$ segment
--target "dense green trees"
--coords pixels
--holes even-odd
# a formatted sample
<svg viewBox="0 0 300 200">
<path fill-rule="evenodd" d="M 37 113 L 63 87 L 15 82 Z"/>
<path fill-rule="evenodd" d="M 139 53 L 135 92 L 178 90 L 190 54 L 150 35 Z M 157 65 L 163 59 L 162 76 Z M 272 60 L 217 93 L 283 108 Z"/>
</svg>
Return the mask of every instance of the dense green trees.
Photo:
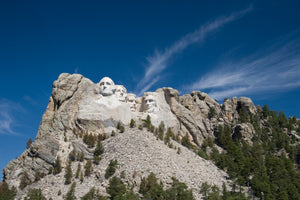
<svg viewBox="0 0 300 200">
<path fill-rule="evenodd" d="M 183 183 L 178 181 L 176 178 L 172 177 L 172 184 L 170 188 L 166 190 L 166 198 L 164 199 L 180 200 L 193 200 L 194 198 L 192 192 L 192 190 L 188 190 L 187 186 Z"/>
<path fill-rule="evenodd" d="M 162 184 L 158 184 L 158 181 L 156 177 L 153 173 L 150 173 L 148 177 L 147 178 L 143 178 L 140 185 L 140 189 L 139 192 L 144 195 L 144 196 L 146 199 L 150 197 L 153 199 L 162 199 L 164 195 L 163 186 Z"/>
<path fill-rule="evenodd" d="M 110 195 L 110 199 L 115 200 L 137 200 L 141 199 L 146 200 L 194 200 L 191 190 L 188 190 L 186 184 L 179 182 L 176 178 L 172 178 L 173 181 L 172 186 L 165 190 L 162 183 L 158 183 L 158 180 L 154 174 L 151 172 L 147 178 L 142 178 L 139 191 L 140 195 L 133 192 L 132 189 L 128 189 L 125 184 L 121 180 L 121 179 L 115 176 L 110 179 L 109 185 L 106 189 L 107 193 Z M 142 195 L 142 197 L 139 196 Z"/>
<path fill-rule="evenodd" d="M 47 199 L 43 196 L 42 191 L 41 189 L 30 189 L 27 194 L 27 195 L 24 200 L 45 200 Z"/>
<path fill-rule="evenodd" d="M 206 182 L 202 184 L 200 188 L 200 193 L 203 195 L 203 199 L 206 200 L 247 200 L 247 199 L 243 193 L 241 193 L 233 191 L 227 191 L 226 185 L 223 182 L 223 189 L 221 193 L 220 189 L 216 186 L 214 185 L 210 185 Z"/>
<path fill-rule="evenodd" d="M 216 139 L 216 144 L 227 150 L 222 153 L 218 153 L 217 149 L 213 148 L 210 157 L 220 169 L 226 169 L 231 178 L 237 185 L 246 186 L 250 186 L 253 190 L 255 195 L 262 199 L 300 199 L 300 183 L 299 178 L 300 174 L 299 170 L 300 153 L 300 149 L 299 145 L 294 145 L 296 138 L 288 135 L 283 131 L 284 127 L 291 131 L 296 126 L 297 120 L 294 118 L 287 119 L 283 111 L 279 112 L 279 114 L 275 111 L 270 110 L 268 106 L 264 106 L 261 112 L 256 115 L 250 115 L 242 106 L 239 111 L 240 117 L 240 122 L 251 122 L 256 132 L 252 139 L 253 145 L 249 145 L 236 135 L 233 135 L 233 131 L 230 126 L 219 126 L 215 133 Z M 261 126 L 260 120 L 264 120 L 264 126 Z M 209 195 L 206 196 L 209 200 Z"/>
<path fill-rule="evenodd" d="M 16 194 L 17 191 L 16 188 L 9 188 L 8 184 L 6 182 L 2 182 L 1 184 L 0 182 L 0 199 L 3 200 L 14 200 L 14 198 Z"/>
<path fill-rule="evenodd" d="M 99 191 L 96 191 L 94 187 L 92 187 L 87 194 L 85 194 L 82 198 L 81 196 L 81 200 L 107 200 L 107 197 L 103 196 L 99 194 Z"/>
<path fill-rule="evenodd" d="M 171 186 L 167 189 L 165 191 L 162 183 L 158 183 L 158 181 L 156 177 L 153 173 L 150 173 L 147 178 L 142 178 L 142 179 L 139 192 L 143 195 L 143 199 L 160 200 L 193 200 L 194 198 L 192 194 L 192 191 L 187 189 L 187 186 L 183 183 L 179 182 L 176 178 L 172 178 L 173 182 Z"/>
</svg>

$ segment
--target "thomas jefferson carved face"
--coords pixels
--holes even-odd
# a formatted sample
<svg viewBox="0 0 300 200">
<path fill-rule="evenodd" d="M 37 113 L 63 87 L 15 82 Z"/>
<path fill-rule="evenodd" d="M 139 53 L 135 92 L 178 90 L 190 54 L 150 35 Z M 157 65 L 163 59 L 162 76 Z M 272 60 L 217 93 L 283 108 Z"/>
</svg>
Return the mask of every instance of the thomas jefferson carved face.
<svg viewBox="0 0 300 200">
<path fill-rule="evenodd" d="M 156 108 L 157 104 L 156 105 L 156 101 L 153 95 L 147 95 L 145 98 L 145 107 L 147 112 L 154 112 Z"/>
<path fill-rule="evenodd" d="M 105 77 L 103 78 L 102 78 L 99 84 L 100 86 L 100 94 L 104 96 L 109 96 L 113 95 L 115 91 L 114 82 L 109 77 Z"/>
<path fill-rule="evenodd" d="M 125 87 L 121 85 L 117 85 L 115 86 L 116 90 L 115 93 L 119 100 L 120 101 L 125 102 L 126 100 L 127 95 L 127 91 Z"/>
<path fill-rule="evenodd" d="M 127 97 L 127 103 L 129 104 L 130 108 L 130 110 L 134 112 L 135 110 L 136 112 L 136 96 L 133 94 L 128 94 Z"/>
</svg>

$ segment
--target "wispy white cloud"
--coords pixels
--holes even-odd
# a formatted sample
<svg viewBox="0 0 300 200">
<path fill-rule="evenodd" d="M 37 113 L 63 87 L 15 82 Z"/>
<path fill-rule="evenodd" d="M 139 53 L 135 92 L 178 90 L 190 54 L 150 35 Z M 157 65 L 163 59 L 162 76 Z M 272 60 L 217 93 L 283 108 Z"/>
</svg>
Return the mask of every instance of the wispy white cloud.
<svg viewBox="0 0 300 200">
<path fill-rule="evenodd" d="M 4 99 L 0 99 L 0 134 L 5 134 L 10 135 L 8 134 L 18 135 L 18 134 L 14 129 L 14 128 L 17 124 L 13 113 L 23 111 L 23 108 L 18 104 L 8 100 Z"/>
<path fill-rule="evenodd" d="M 155 83 L 159 81 L 159 74 L 168 67 L 169 61 L 175 54 L 179 53 L 185 49 L 189 46 L 195 43 L 203 42 L 208 35 L 217 31 L 221 28 L 228 23 L 238 19 L 246 14 L 252 10 L 252 5 L 247 8 L 243 10 L 233 13 L 227 16 L 223 16 L 213 21 L 207 23 L 195 31 L 186 35 L 179 40 L 173 43 L 170 47 L 165 49 L 164 51 L 160 52 L 156 50 L 153 56 L 147 57 L 148 64 L 144 76 L 141 81 L 137 84 L 136 91 L 139 96 L 148 89 L 152 87 Z"/>
<path fill-rule="evenodd" d="M 246 58 L 241 61 L 232 62 L 225 64 L 221 64 L 215 68 L 216 69 L 203 76 L 193 83 L 182 87 L 182 91 L 186 92 L 193 90 L 203 90 L 209 94 L 214 99 L 220 100 L 226 97 L 257 94 L 261 94 L 267 92 L 282 91 L 300 87 L 300 37 L 293 38 L 289 37 L 282 38 L 273 45 L 258 52 L 254 55 Z M 282 43 L 283 39 L 286 43 Z"/>
</svg>

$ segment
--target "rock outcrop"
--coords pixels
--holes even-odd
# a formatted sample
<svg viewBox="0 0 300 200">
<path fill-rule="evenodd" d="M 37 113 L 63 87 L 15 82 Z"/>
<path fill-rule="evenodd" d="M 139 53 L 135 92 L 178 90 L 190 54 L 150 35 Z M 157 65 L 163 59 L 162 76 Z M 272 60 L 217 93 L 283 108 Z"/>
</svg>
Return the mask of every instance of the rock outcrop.
<svg viewBox="0 0 300 200">
<path fill-rule="evenodd" d="M 199 199 L 199 184 L 206 181 L 219 187 L 224 183 L 229 184 L 225 177 L 227 176 L 225 172 L 221 171 L 212 163 L 201 158 L 175 141 L 171 141 L 175 147 L 183 149 L 181 154 L 177 154 L 175 149 L 169 148 L 161 141 L 157 141 L 153 134 L 145 130 L 131 129 L 127 126 L 132 119 L 141 124 L 149 115 L 154 126 L 158 127 L 162 121 L 165 126 L 165 130 L 170 127 L 179 139 L 187 135 L 194 147 L 199 148 L 205 139 L 209 137 L 214 138 L 218 125 L 227 125 L 234 128 L 233 137 L 237 137 L 251 144 L 251 137 L 255 131 L 252 125 L 247 123 L 240 123 L 239 112 L 242 106 L 251 114 L 258 112 L 251 99 L 243 97 L 225 100 L 223 104 L 219 104 L 205 93 L 197 91 L 179 97 L 178 91 L 171 88 L 162 88 L 152 92 L 147 92 L 141 97 L 136 97 L 132 93 L 127 96 L 125 87 L 119 85 L 115 86 L 112 80 L 108 78 L 102 79 L 99 83 L 95 83 L 79 74 L 72 75 L 64 73 L 53 83 L 53 89 L 48 106 L 44 114 L 34 143 L 18 158 L 11 161 L 3 171 L 4 176 L 3 181 L 7 182 L 10 187 L 14 186 L 19 188 L 21 177 L 26 173 L 31 181 L 34 182 L 36 171 L 47 175 L 58 157 L 62 160 L 62 167 L 66 166 L 69 153 L 73 150 L 83 153 L 85 160 L 93 159 L 94 149 L 86 146 L 78 135 L 92 134 L 97 135 L 105 135 L 109 138 L 112 133 L 118 133 L 116 127 L 118 123 L 126 127 L 126 131 L 104 141 L 105 147 L 105 152 L 99 165 L 95 166 L 93 176 L 85 180 L 76 194 L 79 196 L 87 192 L 88 188 L 100 181 L 99 190 L 105 193 L 104 187 L 109 182 L 103 179 L 103 173 L 110 159 L 117 159 L 121 165 L 118 172 L 125 171 L 127 175 L 126 182 L 137 185 L 142 177 L 149 172 L 155 172 L 160 180 L 166 183 L 170 183 L 172 175 L 194 189 L 195 197 Z M 59 175 L 55 178 L 50 174 L 41 179 L 38 185 L 42 185 L 44 193 L 50 198 L 57 199 L 55 189 L 67 190 L 62 181 L 63 176 Z M 18 197 L 22 196 L 28 188 L 23 191 L 18 189 Z M 118 93 L 114 93 L 118 87 Z M 75 168 L 74 162 L 71 167 Z M 31 186 L 35 187 L 36 183 Z"/>
</svg>

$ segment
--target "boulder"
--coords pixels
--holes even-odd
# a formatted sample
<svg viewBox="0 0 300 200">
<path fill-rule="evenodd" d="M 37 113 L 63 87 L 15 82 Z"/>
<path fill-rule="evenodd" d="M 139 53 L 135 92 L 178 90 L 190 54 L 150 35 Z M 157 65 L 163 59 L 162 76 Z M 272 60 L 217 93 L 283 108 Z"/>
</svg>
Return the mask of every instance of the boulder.
<svg viewBox="0 0 300 200">
<path fill-rule="evenodd" d="M 242 140 L 251 145 L 252 145 L 252 138 L 255 132 L 255 130 L 252 124 L 250 123 L 242 123 L 234 126 L 233 130 L 234 130 L 232 137 L 238 139 L 238 140 Z"/>
</svg>

